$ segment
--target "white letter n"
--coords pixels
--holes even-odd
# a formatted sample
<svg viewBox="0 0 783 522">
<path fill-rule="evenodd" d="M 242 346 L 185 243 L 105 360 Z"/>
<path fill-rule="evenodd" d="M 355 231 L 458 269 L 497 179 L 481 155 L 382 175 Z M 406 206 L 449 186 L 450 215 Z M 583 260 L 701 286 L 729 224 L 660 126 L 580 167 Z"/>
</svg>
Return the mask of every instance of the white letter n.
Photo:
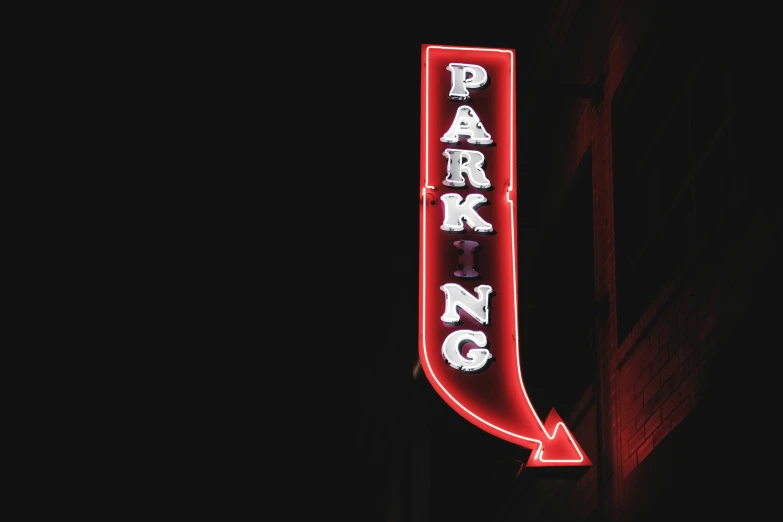
<svg viewBox="0 0 783 522">
<path fill-rule="evenodd" d="M 440 287 L 446 296 L 445 311 L 441 318 L 443 322 L 455 324 L 459 322 L 460 318 L 457 308 L 458 306 L 464 310 L 483 325 L 489 324 L 489 301 L 492 287 L 488 285 L 480 285 L 473 289 L 477 293 L 478 298 L 473 297 L 462 286 L 452 283 L 447 283 Z"/>
</svg>

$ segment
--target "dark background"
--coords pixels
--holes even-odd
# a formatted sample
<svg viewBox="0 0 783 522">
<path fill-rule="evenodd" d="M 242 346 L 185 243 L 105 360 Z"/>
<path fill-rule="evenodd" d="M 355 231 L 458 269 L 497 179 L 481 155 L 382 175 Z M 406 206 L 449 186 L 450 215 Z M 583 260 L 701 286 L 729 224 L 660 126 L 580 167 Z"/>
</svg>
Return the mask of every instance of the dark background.
<svg viewBox="0 0 783 522">
<path fill-rule="evenodd" d="M 82 115 L 80 102 L 66 97 L 57 101 L 106 143 L 67 129 L 99 176 L 88 192 L 75 183 L 79 195 L 121 213 L 121 223 L 108 225 L 107 212 L 85 210 L 86 220 L 101 230 L 68 229 L 98 251 L 67 254 L 85 273 L 70 270 L 57 278 L 73 283 L 60 308 L 79 314 L 68 326 L 83 325 L 89 339 L 97 338 L 97 357 L 80 355 L 82 336 L 73 341 L 55 326 L 53 348 L 100 381 L 96 386 L 56 367 L 68 382 L 46 394 L 62 401 L 67 387 L 83 386 L 85 399 L 63 400 L 63 423 L 47 421 L 29 455 L 52 450 L 69 460 L 54 473 L 34 462 L 27 472 L 50 479 L 53 491 L 70 485 L 79 491 L 64 495 L 79 513 L 93 509 L 105 519 L 142 511 L 145 518 L 191 511 L 215 520 L 242 520 L 245 513 L 277 520 L 384 520 L 392 465 L 411 460 L 403 448 L 407 430 L 430 420 L 451 435 L 432 464 L 442 520 L 481 520 L 482 508 L 504 497 L 505 478 L 517 472 L 509 446 L 473 427 L 443 404 L 426 381 L 412 377 L 418 350 L 419 136 L 421 47 L 425 44 L 515 48 L 519 80 L 534 55 L 554 2 L 525 2 L 513 4 L 436 5 L 403 10 L 394 5 L 294 5 L 290 13 L 264 6 L 261 12 L 212 12 L 212 8 L 139 13 L 125 33 L 108 16 L 97 23 L 105 34 L 83 37 L 85 49 L 70 51 L 56 40 L 46 47 L 75 75 L 69 85 L 97 106 L 95 121 Z M 779 163 L 775 158 L 778 59 L 768 41 L 756 42 L 751 35 L 777 35 L 776 18 L 758 7 L 748 18 L 734 12 L 715 23 L 741 46 L 746 111 L 741 115 L 749 150 L 745 170 L 766 182 L 765 204 L 776 206 Z M 754 357 L 731 360 L 751 407 L 773 396 L 765 374 L 776 369 L 780 297 L 772 283 L 758 295 L 750 344 Z M 729 484 L 761 489 L 778 470 L 776 462 L 750 468 L 733 459 L 741 451 L 755 455 L 760 443 L 710 440 Z M 443 499 L 470 495 L 479 484 L 489 496 L 468 509 Z M 467 463 L 449 456 L 471 447 L 483 448 L 487 458 Z M 744 408 L 742 419 L 776 419 L 777 409 Z M 36 485 L 32 505 L 64 506 Z M 40 87 L 58 95 L 60 77 L 50 72 Z M 535 132 L 518 119 L 519 141 L 534 143 Z M 81 285 L 98 274 L 98 293 L 89 295 Z M 71 296 L 86 298 L 100 313 L 73 305 Z M 82 176 L 78 162 L 74 173 L 54 172 L 69 183 Z M 57 265 L 61 251 L 40 256 L 47 265 Z M 713 17 L 715 7 L 705 2 L 703 21 Z M 525 90 L 541 91 L 518 81 L 518 101 Z M 553 402 L 542 385 L 538 402 Z M 107 392 L 112 385 L 122 389 L 118 397 Z"/>
</svg>

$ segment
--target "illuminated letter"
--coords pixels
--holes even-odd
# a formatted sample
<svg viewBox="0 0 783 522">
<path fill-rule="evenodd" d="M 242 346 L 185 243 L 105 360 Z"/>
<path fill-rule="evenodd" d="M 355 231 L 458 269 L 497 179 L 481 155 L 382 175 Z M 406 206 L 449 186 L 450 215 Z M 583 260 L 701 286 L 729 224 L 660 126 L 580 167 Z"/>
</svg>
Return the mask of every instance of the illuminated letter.
<svg viewBox="0 0 783 522">
<path fill-rule="evenodd" d="M 480 145 L 487 145 L 493 143 L 491 135 L 484 130 L 483 125 L 474 110 L 470 106 L 464 105 L 458 108 L 452 124 L 449 130 L 440 139 L 442 142 L 455 144 L 459 142 L 459 136 L 468 136 L 467 142 L 471 144 Z"/>
<path fill-rule="evenodd" d="M 464 187 L 466 184 L 463 174 L 466 174 L 472 186 L 478 188 L 489 188 L 491 185 L 482 167 L 484 166 L 485 160 L 484 156 L 481 152 L 456 149 L 446 149 L 443 154 L 448 159 L 447 166 L 447 175 L 442 184 L 453 187 Z"/>
<path fill-rule="evenodd" d="M 454 368 L 466 372 L 474 372 L 484 367 L 493 355 L 485 348 L 487 341 L 485 333 L 466 330 L 457 330 L 445 338 L 442 347 L 442 354 L 447 363 Z M 480 347 L 470 349 L 467 353 L 467 358 L 462 355 L 461 348 L 466 342 L 470 342 Z"/>
<path fill-rule="evenodd" d="M 455 247 L 457 247 L 459 255 L 458 260 L 458 270 L 453 273 L 458 277 L 467 278 L 474 278 L 479 276 L 478 272 L 474 270 L 473 266 L 474 264 L 474 251 L 479 246 L 478 242 L 461 240 L 453 243 Z"/>
<path fill-rule="evenodd" d="M 480 296 L 476 299 L 466 291 L 462 286 L 452 283 L 447 283 L 440 287 L 446 296 L 445 311 L 441 318 L 442 321 L 448 323 L 458 323 L 460 318 L 457 308 L 458 306 L 482 324 L 486 326 L 489 322 L 489 300 L 492 287 L 488 285 L 480 285 L 473 289 Z"/>
<path fill-rule="evenodd" d="M 470 99 L 468 89 L 480 89 L 486 85 L 488 78 L 486 70 L 480 66 L 471 64 L 451 63 L 446 67 L 451 73 L 451 89 L 449 93 L 449 97 L 454 100 L 459 100 L 466 101 Z"/>
<path fill-rule="evenodd" d="M 459 194 L 444 194 L 440 199 L 444 202 L 445 206 L 444 211 L 444 221 L 440 228 L 443 230 L 453 232 L 460 232 L 465 230 L 463 223 L 463 218 L 474 231 L 483 233 L 492 232 L 493 227 L 476 213 L 475 207 L 486 202 L 486 198 L 482 195 L 478 194 L 468 194 L 464 202 Z"/>
</svg>

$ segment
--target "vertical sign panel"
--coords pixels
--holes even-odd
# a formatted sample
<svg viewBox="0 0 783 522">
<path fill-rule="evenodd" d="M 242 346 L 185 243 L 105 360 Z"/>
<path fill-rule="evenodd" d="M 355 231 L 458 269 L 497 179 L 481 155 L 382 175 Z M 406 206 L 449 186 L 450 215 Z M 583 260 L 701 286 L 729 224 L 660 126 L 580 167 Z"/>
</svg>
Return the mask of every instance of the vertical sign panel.
<svg viewBox="0 0 783 522">
<path fill-rule="evenodd" d="M 590 462 L 554 409 L 543 423 L 531 405 L 524 386 L 519 358 L 517 292 L 516 182 L 515 59 L 514 50 L 423 45 L 422 52 L 421 121 L 420 294 L 420 360 L 425 374 L 441 397 L 464 418 L 493 435 L 532 450 L 528 466 L 590 466 Z"/>
</svg>

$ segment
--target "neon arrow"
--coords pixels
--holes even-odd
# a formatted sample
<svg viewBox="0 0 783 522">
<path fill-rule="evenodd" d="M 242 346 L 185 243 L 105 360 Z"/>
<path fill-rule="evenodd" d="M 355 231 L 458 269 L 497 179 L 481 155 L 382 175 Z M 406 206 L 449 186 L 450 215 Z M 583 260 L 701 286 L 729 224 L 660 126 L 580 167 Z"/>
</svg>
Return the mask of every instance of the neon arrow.
<svg viewBox="0 0 783 522">
<path fill-rule="evenodd" d="M 542 423 L 525 389 L 520 361 L 517 294 L 516 185 L 514 50 L 469 48 L 424 45 L 422 49 L 422 76 L 420 248 L 420 334 L 419 351 L 422 369 L 439 395 L 458 413 L 479 428 L 502 439 L 532 450 L 527 467 L 591 466 L 590 461 L 554 408 Z M 457 103 L 447 95 L 451 92 L 464 94 Z M 454 135 L 464 139 L 455 144 Z"/>
</svg>

